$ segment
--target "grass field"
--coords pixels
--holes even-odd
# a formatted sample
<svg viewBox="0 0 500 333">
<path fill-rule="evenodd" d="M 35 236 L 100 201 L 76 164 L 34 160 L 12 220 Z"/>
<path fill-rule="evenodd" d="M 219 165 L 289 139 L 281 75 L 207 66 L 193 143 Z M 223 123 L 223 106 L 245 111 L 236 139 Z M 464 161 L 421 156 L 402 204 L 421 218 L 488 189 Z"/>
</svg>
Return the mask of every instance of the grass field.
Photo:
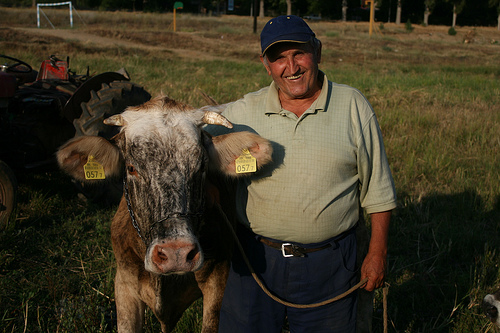
<svg viewBox="0 0 500 333">
<path fill-rule="evenodd" d="M 398 193 L 398 207 L 390 229 L 388 316 L 389 332 L 495 332 L 481 311 L 480 303 L 485 294 L 500 286 L 500 32 L 493 28 L 458 27 L 456 36 L 447 35 L 448 27 L 414 26 L 412 32 L 393 24 L 377 25 L 376 33 L 369 38 L 367 23 L 313 22 L 312 26 L 323 43 L 323 58 L 320 66 L 330 80 L 351 85 L 361 90 L 373 104 L 381 126 Z M 269 84 L 270 80 L 258 59 L 259 39 L 252 31 L 251 17 L 177 15 L 177 33 L 171 32 L 172 14 L 80 12 L 73 29 L 67 28 L 67 11 L 46 10 L 46 14 L 58 29 L 44 28 L 36 30 L 36 10 L 0 9 L 0 53 L 24 60 L 35 67 L 50 54 L 70 55 L 72 69 L 81 74 L 88 67 L 95 73 L 126 68 L 133 80 L 154 95 L 161 92 L 194 106 L 203 106 L 202 90 L 223 104 Z M 114 266 L 108 229 L 115 208 L 105 208 L 80 201 L 69 179 L 56 170 L 34 173 L 19 173 L 18 208 L 8 228 L 0 233 L 0 332 L 101 332 L 113 330 L 113 286 Z M 199 301 L 185 314 L 176 332 L 194 332 L 200 329 L 200 306 Z M 383 331 L 381 291 L 376 291 L 374 333 Z M 145 332 L 158 332 L 158 325 L 150 314 Z M 464 44 L 465 36 L 473 34 L 474 41 Z M 266 20 L 258 20 L 259 32 Z"/>
</svg>

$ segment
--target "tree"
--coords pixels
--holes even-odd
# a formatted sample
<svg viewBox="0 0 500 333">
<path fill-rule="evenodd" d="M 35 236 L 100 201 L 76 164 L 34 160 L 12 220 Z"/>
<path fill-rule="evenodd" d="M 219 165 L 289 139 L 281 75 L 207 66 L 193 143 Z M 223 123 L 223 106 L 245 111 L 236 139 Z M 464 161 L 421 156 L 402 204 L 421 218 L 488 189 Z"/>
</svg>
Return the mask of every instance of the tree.
<svg viewBox="0 0 500 333">
<path fill-rule="evenodd" d="M 342 0 L 342 21 L 347 21 L 347 11 L 348 7 L 347 0 Z"/>
<path fill-rule="evenodd" d="M 489 4 L 488 2 L 489 7 L 494 8 L 496 8 L 497 12 L 497 30 L 499 30 L 500 32 L 500 0 L 489 0 Z"/>
<path fill-rule="evenodd" d="M 360 5 L 360 0 L 355 1 L 341 0 L 332 1 L 318 0 L 308 0 L 308 4 L 304 6 L 301 1 L 294 1 L 294 11 L 302 15 L 308 14 L 321 16 L 323 18 L 329 19 L 342 20 L 346 21 L 348 19 L 347 14 L 348 16 L 347 8 L 355 8 Z"/>
<path fill-rule="evenodd" d="M 401 0 L 397 0 L 397 6 L 396 19 L 396 23 L 398 26 L 401 22 L 402 8 Z"/>
<path fill-rule="evenodd" d="M 460 14 L 464 8 L 466 3 L 466 1 L 464 0 L 446 0 L 446 2 L 448 2 L 452 4 L 453 6 L 453 12 L 452 27 L 455 27 L 456 25 L 456 21 L 458 14 Z"/>
<path fill-rule="evenodd" d="M 424 16 L 424 25 L 427 26 L 428 26 L 428 20 L 433 10 L 436 3 L 436 0 L 425 0 L 424 3 L 425 7 Z"/>
</svg>

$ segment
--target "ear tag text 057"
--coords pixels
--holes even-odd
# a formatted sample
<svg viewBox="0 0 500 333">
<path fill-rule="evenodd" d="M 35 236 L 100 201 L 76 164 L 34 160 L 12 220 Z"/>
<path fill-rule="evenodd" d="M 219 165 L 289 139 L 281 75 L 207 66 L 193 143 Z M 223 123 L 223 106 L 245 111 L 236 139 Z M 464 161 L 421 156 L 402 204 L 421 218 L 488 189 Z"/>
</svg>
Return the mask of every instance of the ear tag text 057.
<svg viewBox="0 0 500 333">
<path fill-rule="evenodd" d="M 257 168 L 256 158 L 252 156 L 248 149 L 244 149 L 241 154 L 235 161 L 236 169 L 236 173 L 240 174 L 243 173 L 251 173 L 256 172 Z"/>
<path fill-rule="evenodd" d="M 100 180 L 105 179 L 105 175 L 103 166 L 98 162 L 96 161 L 92 155 L 89 155 L 87 163 L 84 166 L 85 179 L 90 180 Z"/>
</svg>

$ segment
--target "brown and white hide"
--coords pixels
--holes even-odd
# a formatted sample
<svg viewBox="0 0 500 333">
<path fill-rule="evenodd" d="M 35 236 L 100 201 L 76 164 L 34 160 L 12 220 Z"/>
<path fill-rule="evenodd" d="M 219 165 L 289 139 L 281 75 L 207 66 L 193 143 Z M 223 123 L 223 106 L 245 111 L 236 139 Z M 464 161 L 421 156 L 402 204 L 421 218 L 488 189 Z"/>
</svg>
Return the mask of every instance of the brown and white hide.
<svg viewBox="0 0 500 333">
<path fill-rule="evenodd" d="M 80 137 L 71 140 L 61 147 L 57 154 L 59 165 L 66 172 L 78 180 L 85 181 L 83 167 L 90 155 L 103 166 L 106 176 L 118 175 L 125 169 L 124 194 L 113 220 L 111 228 L 112 245 L 117 264 L 115 291 L 119 332 L 141 332 L 143 324 L 146 305 L 152 310 L 160 322 L 163 332 L 170 332 L 175 326 L 185 309 L 196 299 L 203 295 L 203 332 L 216 332 L 223 293 L 227 276 L 233 240 L 223 216 L 216 203 L 219 191 L 208 181 L 208 170 L 236 178 L 235 160 L 247 148 L 256 159 L 258 168 L 271 161 L 272 148 L 268 141 L 253 133 L 241 132 L 212 137 L 201 129 L 204 123 L 208 123 L 232 127 L 230 123 L 218 113 L 212 112 L 209 108 L 195 109 L 165 97 L 160 96 L 140 106 L 128 108 L 124 113 L 107 118 L 104 123 L 121 127 L 120 133 L 110 142 L 98 137 Z M 258 177 L 258 173 L 249 177 Z"/>
</svg>

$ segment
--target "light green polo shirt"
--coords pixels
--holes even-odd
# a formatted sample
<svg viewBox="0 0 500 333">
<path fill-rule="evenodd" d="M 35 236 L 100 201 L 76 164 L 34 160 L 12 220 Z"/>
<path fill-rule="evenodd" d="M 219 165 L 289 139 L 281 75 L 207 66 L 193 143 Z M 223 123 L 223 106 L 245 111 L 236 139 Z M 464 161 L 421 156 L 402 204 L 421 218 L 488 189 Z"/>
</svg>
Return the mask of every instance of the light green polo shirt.
<svg viewBox="0 0 500 333">
<path fill-rule="evenodd" d="M 257 234 L 284 241 L 307 243 L 320 242 L 335 236 L 355 226 L 359 218 L 359 206 L 363 207 L 369 214 L 391 210 L 396 207 L 396 197 L 394 184 L 387 159 L 379 126 L 371 105 L 359 91 L 351 87 L 330 82 L 324 74 L 321 95 L 299 119 L 294 113 L 281 109 L 277 87 L 273 82 L 270 86 L 249 94 L 229 106 L 223 113 L 234 126 L 235 131 L 252 130 L 273 143 L 273 164 L 266 167 L 254 176 L 240 180 L 237 189 L 237 211 L 240 222 L 248 226 Z M 208 130 L 215 134 L 218 130 L 212 128 Z"/>
</svg>

